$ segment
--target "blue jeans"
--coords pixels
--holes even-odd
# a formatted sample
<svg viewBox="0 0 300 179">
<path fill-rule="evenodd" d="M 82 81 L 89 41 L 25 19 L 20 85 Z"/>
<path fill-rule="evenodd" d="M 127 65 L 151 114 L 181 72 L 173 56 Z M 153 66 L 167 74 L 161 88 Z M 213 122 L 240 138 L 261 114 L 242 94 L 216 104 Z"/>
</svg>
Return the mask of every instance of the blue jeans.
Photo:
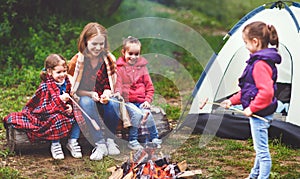
<svg viewBox="0 0 300 179">
<path fill-rule="evenodd" d="M 260 119 L 254 117 L 250 117 L 250 125 L 251 131 L 254 147 L 256 154 L 254 165 L 252 169 L 251 168 L 250 178 L 264 179 L 268 179 L 270 174 L 272 164 L 271 157 L 269 150 L 268 141 L 268 128 L 270 127 L 270 123 L 265 122 Z M 270 121 L 272 120 L 273 116 L 274 115 L 268 115 L 263 117 L 267 119 Z"/>
<path fill-rule="evenodd" d="M 75 121 L 73 125 L 72 126 L 72 127 L 69 138 L 72 139 L 78 139 L 80 136 L 80 128 L 77 122 Z M 58 143 L 61 141 L 59 140 L 52 140 L 52 143 Z"/>
<path fill-rule="evenodd" d="M 90 118 L 94 119 L 100 128 L 101 128 L 100 117 L 97 109 L 96 102 L 91 98 L 87 96 L 81 96 L 79 102 L 79 104 L 84 111 L 88 114 Z M 105 140 L 103 136 L 102 130 L 96 130 L 93 126 L 91 122 L 88 118 L 88 117 L 83 114 L 82 114 L 85 120 L 86 125 L 87 125 L 86 127 L 88 131 L 83 131 L 91 144 L 101 143 L 105 143 Z M 79 132 L 80 134 L 80 131 Z"/>
<path fill-rule="evenodd" d="M 131 119 L 132 126 L 130 127 L 129 134 L 129 141 L 137 140 L 138 138 L 138 130 L 140 126 L 142 118 L 143 118 L 143 114 L 148 111 L 150 113 L 147 119 L 145 124 L 150 135 L 150 141 L 155 138 L 158 138 L 158 132 L 155 124 L 154 119 L 149 109 L 143 109 L 139 107 L 141 105 L 138 103 L 133 103 L 127 102 L 126 108 Z"/>
<path fill-rule="evenodd" d="M 97 106 L 100 114 L 103 118 L 104 123 L 107 129 L 108 129 L 106 132 L 106 137 L 111 138 L 115 138 L 116 130 L 119 123 L 120 117 L 120 108 L 119 103 L 111 101 L 107 101 L 109 102 L 107 104 L 97 103 Z M 115 98 L 111 98 L 116 101 L 118 100 Z"/>
<path fill-rule="evenodd" d="M 77 122 L 75 120 L 75 122 L 72 126 L 72 128 L 70 134 L 70 139 L 78 139 L 80 136 L 80 128 Z"/>
</svg>

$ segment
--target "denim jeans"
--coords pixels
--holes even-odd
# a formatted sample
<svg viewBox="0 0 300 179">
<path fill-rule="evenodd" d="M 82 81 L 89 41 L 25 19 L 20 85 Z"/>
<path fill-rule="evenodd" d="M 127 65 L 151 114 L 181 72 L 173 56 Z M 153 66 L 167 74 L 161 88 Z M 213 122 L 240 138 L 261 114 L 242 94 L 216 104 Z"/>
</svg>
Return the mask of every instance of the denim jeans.
<svg viewBox="0 0 300 179">
<path fill-rule="evenodd" d="M 268 179 L 270 174 L 272 164 L 271 157 L 269 150 L 268 141 L 268 128 L 270 127 L 270 123 L 265 122 L 260 119 L 254 117 L 250 117 L 250 124 L 252 139 L 253 139 L 254 149 L 256 153 L 256 155 L 253 168 L 251 169 L 250 178 L 264 179 Z M 263 117 L 267 119 L 270 121 L 272 120 L 273 116 L 274 115 L 268 115 Z"/>
<path fill-rule="evenodd" d="M 77 122 L 75 121 L 73 125 L 72 126 L 71 132 L 70 133 L 70 137 L 68 138 L 73 139 L 78 139 L 80 136 L 80 128 Z M 59 140 L 52 140 L 52 143 L 58 143 L 61 141 Z"/>
<path fill-rule="evenodd" d="M 107 104 L 97 103 L 97 106 L 100 114 L 103 118 L 103 119 L 105 126 L 108 130 L 106 130 L 106 137 L 111 138 L 115 138 L 116 130 L 119 123 L 120 117 L 120 108 L 119 103 L 111 101 L 107 101 L 109 102 Z M 113 98 L 112 99 L 116 101 L 118 100 L 114 98 Z"/>
<path fill-rule="evenodd" d="M 70 134 L 70 139 L 78 139 L 80 136 L 80 128 L 77 122 L 75 120 L 75 122 L 72 126 L 72 128 Z"/>
<path fill-rule="evenodd" d="M 91 98 L 87 96 L 81 96 L 79 102 L 79 104 L 84 111 L 88 114 L 90 118 L 94 119 L 100 128 L 101 128 L 100 117 L 97 109 L 96 102 Z M 87 130 L 89 131 L 82 131 L 87 138 L 88 135 L 88 139 L 91 144 L 102 143 L 106 142 L 105 141 L 103 135 L 102 130 L 96 130 L 93 126 L 91 122 L 88 118 L 88 117 L 83 114 L 82 114 L 85 120 L 86 126 L 87 124 Z M 80 131 L 79 132 L 80 134 Z"/>
<path fill-rule="evenodd" d="M 146 121 L 145 125 L 150 135 L 150 141 L 155 138 L 158 138 L 158 132 L 155 123 L 154 119 L 149 109 L 143 109 L 139 107 L 141 105 L 138 103 L 133 103 L 127 102 L 126 108 L 131 119 L 132 126 L 130 127 L 129 134 L 129 141 L 137 140 L 138 138 L 138 130 L 140 126 L 143 115 L 141 114 L 146 114 L 144 113 L 149 112 L 149 115 Z"/>
</svg>

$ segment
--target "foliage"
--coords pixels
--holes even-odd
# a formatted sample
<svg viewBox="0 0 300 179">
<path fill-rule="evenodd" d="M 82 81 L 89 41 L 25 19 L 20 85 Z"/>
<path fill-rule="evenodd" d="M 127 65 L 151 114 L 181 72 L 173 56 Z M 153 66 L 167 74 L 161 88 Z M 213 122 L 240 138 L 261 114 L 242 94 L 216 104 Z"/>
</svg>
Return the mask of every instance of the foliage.
<svg viewBox="0 0 300 179">
<path fill-rule="evenodd" d="M 40 23 L 33 27 L 28 27 L 28 36 L 24 37 L 20 39 L 16 37 L 15 38 L 11 37 L 11 40 L 5 44 L 1 44 L 3 53 L 0 54 L 0 62 L 4 65 L 2 66 L 10 69 L 17 68 L 22 68 L 25 66 L 29 66 L 36 67 L 42 69 L 44 60 L 50 53 L 59 53 L 69 59 L 76 52 L 77 38 L 81 29 L 81 27 L 70 22 L 65 23 L 59 22 L 59 20 L 56 16 L 52 16 L 47 23 L 46 27 L 42 26 L 45 24 Z"/>
<path fill-rule="evenodd" d="M 257 0 L 243 1 L 229 0 L 225 0 L 219 1 L 221 0 L 199 1 L 193 1 L 171 0 L 152 0 L 166 5 L 167 6 L 179 8 L 178 7 L 182 8 L 180 9 L 191 10 L 195 10 L 204 14 L 209 17 L 213 17 L 216 21 L 221 23 L 223 28 L 225 28 L 229 30 L 228 28 L 232 27 L 236 22 L 250 11 L 259 6 L 269 2 L 274 2 L 277 0 Z"/>
<path fill-rule="evenodd" d="M 48 1 L 24 0 L 17 1 L 15 0 L 5 0 L 0 2 L 1 15 L 0 34 L 1 45 L 0 62 L 4 68 L 20 68 L 24 66 L 32 66 L 41 68 L 43 64 L 43 60 L 51 53 L 59 53 L 70 59 L 72 54 L 77 51 L 76 45 L 77 39 L 84 24 L 77 24 L 79 18 L 94 20 L 102 18 L 112 14 L 117 9 L 121 2 L 121 0 L 110 1 L 106 0 L 101 0 L 96 3 L 92 0 L 83 1 L 77 0 L 69 1 L 71 0 L 63 1 L 56 0 Z M 94 6 L 86 6 L 92 4 Z"/>
<path fill-rule="evenodd" d="M 11 179 L 20 178 L 21 174 L 19 173 L 20 172 L 9 167 L 1 167 L 0 170 L 0 178 Z"/>
</svg>

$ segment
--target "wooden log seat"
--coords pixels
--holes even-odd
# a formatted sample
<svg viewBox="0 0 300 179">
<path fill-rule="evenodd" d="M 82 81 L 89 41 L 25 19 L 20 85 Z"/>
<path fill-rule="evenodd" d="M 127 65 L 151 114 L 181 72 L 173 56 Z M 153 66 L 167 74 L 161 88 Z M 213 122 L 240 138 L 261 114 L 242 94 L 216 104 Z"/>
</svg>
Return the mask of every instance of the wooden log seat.
<svg viewBox="0 0 300 179">
<path fill-rule="evenodd" d="M 46 141 L 42 140 L 34 143 L 30 142 L 27 136 L 25 131 L 21 130 L 15 129 L 10 125 L 8 125 L 6 129 L 6 134 L 7 144 L 10 150 L 11 151 L 15 151 L 20 152 L 23 150 L 36 149 L 45 148 L 49 146 L 49 141 Z M 168 120 L 164 111 L 159 107 L 154 106 L 151 109 L 152 114 L 154 118 L 160 137 L 162 137 L 168 134 L 171 130 Z M 124 129 L 123 126 L 121 119 L 116 132 L 117 137 L 127 140 L 128 138 L 128 129 Z M 83 145 L 87 145 L 89 144 L 82 134 L 79 140 L 82 146 Z M 145 136 L 141 136 L 141 140 L 145 140 L 144 139 Z M 67 139 L 62 139 L 65 140 Z"/>
</svg>

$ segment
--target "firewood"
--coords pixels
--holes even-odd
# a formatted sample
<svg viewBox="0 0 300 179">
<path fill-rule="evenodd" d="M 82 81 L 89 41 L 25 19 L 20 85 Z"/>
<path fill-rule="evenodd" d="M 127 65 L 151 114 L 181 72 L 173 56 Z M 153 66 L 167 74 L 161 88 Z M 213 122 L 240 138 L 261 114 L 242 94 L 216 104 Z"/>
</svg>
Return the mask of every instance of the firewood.
<svg viewBox="0 0 300 179">
<path fill-rule="evenodd" d="M 196 175 L 201 174 L 202 174 L 202 170 L 198 169 L 198 170 L 185 171 L 181 174 L 176 177 L 180 178 L 191 178 Z"/>
</svg>

